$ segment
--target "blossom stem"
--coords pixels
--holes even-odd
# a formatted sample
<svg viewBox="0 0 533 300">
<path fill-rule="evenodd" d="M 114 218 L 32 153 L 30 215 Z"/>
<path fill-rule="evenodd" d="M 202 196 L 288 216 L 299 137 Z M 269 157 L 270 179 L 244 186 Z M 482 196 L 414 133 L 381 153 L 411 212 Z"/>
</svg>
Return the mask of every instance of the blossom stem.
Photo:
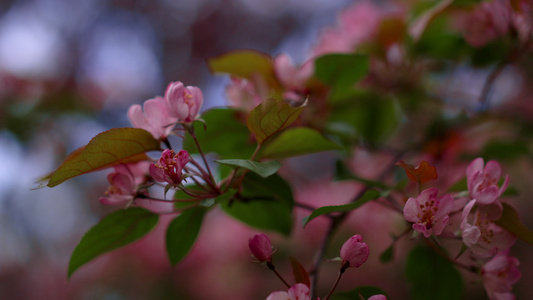
<svg viewBox="0 0 533 300">
<path fill-rule="evenodd" d="M 331 218 L 331 222 L 329 227 L 327 231 L 323 242 L 318 252 L 314 263 L 310 273 L 311 283 L 311 299 L 315 299 L 316 287 L 318 280 L 318 272 L 325 253 L 326 249 L 330 242 L 333 235 L 338 227 L 348 215 L 350 212 L 344 212 L 339 215 Z M 403 152 L 397 152 L 392 159 L 387 168 L 384 169 L 378 177 L 378 180 L 382 181 L 387 174 L 389 174 L 396 164 L 406 152 L 402 151 Z M 370 188 L 367 184 L 352 200 L 352 203 L 360 199 Z"/>
<path fill-rule="evenodd" d="M 447 260 L 451 262 L 457 266 L 474 273 L 478 273 L 476 267 L 467 265 L 459 262 L 451 258 L 443 251 L 438 246 L 433 243 L 428 239 L 424 239 L 424 240 L 428 246 L 429 246 L 437 253 Z"/>
<path fill-rule="evenodd" d="M 232 177 L 228 186 L 228 188 L 231 188 L 237 176 L 238 171 L 242 168 L 238 167 L 234 170 Z M 240 185 L 244 179 L 245 176 L 248 170 L 246 169 L 244 169 L 237 182 L 238 185 Z M 252 161 L 254 160 L 258 153 L 261 146 L 262 145 L 258 144 L 255 150 L 250 159 Z"/>
<path fill-rule="evenodd" d="M 291 287 L 287 282 L 276 269 L 272 262 L 268 261 L 267 260 L 266 265 L 267 267 L 274 272 L 277 277 L 284 283 L 287 288 L 289 288 Z"/>
<path fill-rule="evenodd" d="M 196 135 L 195 136 L 194 127 L 187 125 L 185 127 L 193 139 L 195 143 L 197 149 L 202 158 L 203 161 L 206 167 L 207 171 L 209 175 L 209 180 L 207 180 L 208 184 L 209 184 L 216 190 L 217 190 L 216 186 L 213 185 L 215 181 L 209 165 L 205 156 L 202 150 Z"/>
<path fill-rule="evenodd" d="M 214 179 L 200 166 L 198 162 L 191 158 L 190 162 L 199 170 L 202 175 L 203 176 L 201 176 L 204 180 L 213 190 L 214 191 L 218 191 L 218 189 L 214 184 Z"/>
<path fill-rule="evenodd" d="M 342 275 L 346 269 L 345 268 L 341 268 L 340 270 L 337 278 L 336 281 L 327 295 L 324 299 L 324 300 L 328 300 L 331 295 L 332 295 L 335 290 L 337 286 L 340 281 Z"/>
</svg>

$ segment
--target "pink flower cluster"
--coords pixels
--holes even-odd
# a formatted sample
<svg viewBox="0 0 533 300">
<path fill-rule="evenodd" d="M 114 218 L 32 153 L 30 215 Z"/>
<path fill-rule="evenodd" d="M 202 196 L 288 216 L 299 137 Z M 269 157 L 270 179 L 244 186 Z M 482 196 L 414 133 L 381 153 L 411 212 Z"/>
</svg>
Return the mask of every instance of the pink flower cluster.
<svg viewBox="0 0 533 300">
<path fill-rule="evenodd" d="M 137 104 L 130 107 L 128 111 L 128 118 L 134 127 L 146 130 L 152 134 L 157 139 L 164 139 L 172 132 L 174 123 L 189 123 L 198 118 L 198 114 L 203 102 L 203 95 L 199 88 L 192 86 L 185 87 L 182 82 L 172 82 L 167 87 L 164 98 L 159 96 L 145 101 L 142 108 Z"/>
<path fill-rule="evenodd" d="M 166 182 L 172 185 L 177 185 L 183 180 L 182 174 L 182 170 L 189 161 L 189 155 L 187 151 L 183 150 L 179 151 L 177 154 L 172 150 L 167 149 L 163 151 L 163 152 L 157 163 L 151 163 L 149 169 L 150 173 L 154 180 L 158 182 Z"/>
<path fill-rule="evenodd" d="M 111 186 L 108 189 L 105 197 L 100 197 L 99 201 L 105 205 L 125 205 L 131 203 L 137 193 L 139 185 L 146 181 L 146 176 L 148 169 L 148 162 L 138 162 L 140 163 L 126 165 L 122 164 L 114 167 L 114 172 L 108 174 L 107 179 Z"/>
<path fill-rule="evenodd" d="M 415 198 L 409 198 L 405 205 L 403 212 L 406 220 L 413 223 L 412 227 L 416 231 L 422 233 L 426 238 L 432 235 L 430 234 L 440 235 L 447 224 L 449 220 L 449 215 L 452 210 L 454 199 L 449 195 L 444 195 L 440 197 L 437 197 L 438 191 L 435 187 L 422 191 L 419 196 Z"/>
<path fill-rule="evenodd" d="M 453 197 L 449 195 L 438 196 L 438 190 L 434 188 L 424 190 L 415 198 L 409 198 L 403 210 L 405 219 L 413 223 L 412 227 L 416 231 L 423 234 L 426 238 L 432 235 L 441 235 L 450 218 L 450 214 L 459 211 L 457 206 L 463 205 L 460 227 L 463 243 L 470 249 L 472 258 L 477 261 L 483 261 L 489 259 L 481 269 L 485 287 L 490 299 L 515 299 L 511 292 L 511 286 L 520 278 L 520 273 L 516 267 L 518 263 L 517 259 L 508 255 L 508 249 L 516 242 L 516 237 L 506 230 L 494 223 L 502 216 L 503 208 L 499 198 L 508 187 L 509 179 L 508 174 L 504 178 L 500 187 L 499 182 L 502 173 L 500 165 L 495 161 L 490 161 L 485 164 L 483 158 L 477 158 L 470 163 L 466 170 L 467 185 L 470 198 L 463 201 L 454 201 Z"/>
<path fill-rule="evenodd" d="M 491 1 L 483 1 L 470 12 L 458 16 L 455 21 L 457 26 L 462 33 L 467 43 L 475 47 L 481 47 L 494 40 L 504 36 L 510 33 L 512 28 L 518 35 L 520 42 L 526 42 L 533 31 L 530 15 L 531 11 L 531 5 L 530 1 L 524 0 L 519 0 L 512 4 L 507 0 L 493 0 Z"/>
</svg>

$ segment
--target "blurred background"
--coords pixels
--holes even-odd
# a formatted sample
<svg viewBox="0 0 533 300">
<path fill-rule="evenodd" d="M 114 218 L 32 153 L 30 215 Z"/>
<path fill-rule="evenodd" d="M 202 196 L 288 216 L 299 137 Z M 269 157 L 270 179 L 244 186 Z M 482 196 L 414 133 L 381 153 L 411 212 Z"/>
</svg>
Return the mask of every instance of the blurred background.
<svg viewBox="0 0 533 300">
<path fill-rule="evenodd" d="M 97 199 L 107 190 L 106 171 L 88 174 L 66 182 L 57 187 L 34 190 L 36 179 L 55 169 L 70 151 L 86 144 L 95 135 L 110 128 L 130 126 L 126 113 L 129 106 L 163 94 L 168 83 L 174 81 L 200 87 L 204 94 L 204 108 L 226 105 L 224 91 L 230 77 L 211 75 L 205 60 L 235 49 L 254 49 L 273 55 L 286 52 L 299 64 L 309 57 L 312 47 L 323 28 L 334 25 L 341 10 L 354 2 L 347 0 L 164 0 L 145 1 L 125 0 L 108 1 L 100 0 L 2 0 L 0 4 L 0 299 L 263 299 L 272 291 L 286 289 L 268 271 L 253 263 L 246 242 L 255 231 L 215 210 L 209 213 L 192 253 L 179 266 L 171 267 L 164 249 L 164 235 L 169 219 L 164 216 L 153 233 L 139 242 L 103 256 L 83 267 L 67 281 L 67 266 L 71 253 L 85 232 L 103 216 L 116 208 L 101 205 Z M 407 299 L 408 286 L 405 281 L 402 267 L 409 247 L 398 247 L 397 260 L 382 266 L 375 255 L 360 269 L 340 283 L 340 291 L 364 284 L 380 286 L 396 299 Z M 379 253 L 389 245 L 388 227 L 405 226 L 404 218 L 371 203 L 353 214 L 347 224 L 359 230 L 371 245 L 378 245 L 375 253 Z M 277 257 L 295 256 L 306 265 L 312 261 L 314 250 L 321 242 L 325 223 L 318 219 L 305 228 L 313 234 L 301 235 L 300 220 L 308 212 L 296 211 L 295 238 L 289 242 L 281 236 L 271 235 L 273 244 L 280 248 Z M 319 199 L 333 198 L 341 204 L 352 198 L 360 186 L 344 182 L 332 182 L 294 191 L 296 198 L 309 200 L 309 204 L 324 205 Z M 525 297 L 533 272 L 530 246 L 518 240 L 514 255 L 522 260 L 523 279 L 514 287 L 518 299 Z M 466 67 L 454 74 L 449 89 L 479 90 L 488 74 L 487 70 L 475 71 Z M 469 299 L 485 299 L 483 287 L 477 278 L 465 277 Z M 291 161 L 295 166 L 312 163 L 311 171 L 298 169 L 305 176 L 332 162 L 307 157 Z M 364 153 L 353 158 L 362 170 L 377 168 L 370 163 L 379 160 Z M 343 241 L 355 232 L 348 230 L 337 235 L 327 257 L 334 257 Z M 520 190 L 531 190 L 530 179 L 511 175 Z M 517 174 L 532 174 L 532 163 L 516 164 Z M 320 289 L 327 292 L 335 277 L 323 275 Z M 508 76 L 497 84 L 512 90 L 518 83 Z M 280 260 L 280 273 L 290 274 L 290 265 Z M 335 274 L 336 266 L 325 266 L 325 274 Z M 166 209 L 152 202 L 146 207 L 156 210 Z M 317 181 L 332 174 L 325 174 L 313 179 Z M 382 228 L 382 232 L 376 235 L 375 228 Z M 532 204 L 524 205 L 530 212 Z M 525 224 L 533 226 L 531 218 Z M 399 242 L 409 246 L 409 240 Z M 380 4 L 388 1 L 373 1 Z"/>
</svg>

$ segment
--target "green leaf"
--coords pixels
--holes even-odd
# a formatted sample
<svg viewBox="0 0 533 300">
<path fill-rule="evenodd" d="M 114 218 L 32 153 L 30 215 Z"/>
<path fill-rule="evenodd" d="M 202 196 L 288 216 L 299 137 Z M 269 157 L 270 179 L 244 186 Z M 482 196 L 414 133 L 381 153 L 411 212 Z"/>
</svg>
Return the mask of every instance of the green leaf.
<svg viewBox="0 0 533 300">
<path fill-rule="evenodd" d="M 357 288 L 350 291 L 338 293 L 336 293 L 329 299 L 334 300 L 357 300 L 362 299 L 359 297 L 363 297 L 363 299 L 367 299 L 374 295 L 378 295 L 381 294 L 387 296 L 385 292 L 380 288 L 373 286 L 362 286 Z"/>
<path fill-rule="evenodd" d="M 132 207 L 127 209 L 114 212 L 104 217 L 99 223 L 94 226 L 84 235 L 71 256 L 68 268 L 68 276 L 69 278 L 77 269 L 98 256 L 136 241 L 147 234 L 154 228 L 158 221 L 159 216 L 143 208 L 137 207 Z"/>
<path fill-rule="evenodd" d="M 205 153 L 213 152 L 218 154 L 222 158 L 234 159 L 241 158 L 250 158 L 256 148 L 256 143 L 252 141 L 250 133 L 247 127 L 239 118 L 244 118 L 241 112 L 233 109 L 213 109 L 207 111 L 202 114 L 202 118 L 207 122 L 207 130 L 204 130 L 203 124 L 197 123 L 194 124 L 196 136 L 202 149 Z M 183 148 L 190 153 L 198 153 L 193 139 L 187 134 L 183 143 Z"/>
<path fill-rule="evenodd" d="M 173 199 L 178 200 L 190 200 L 195 199 L 195 198 L 186 193 L 182 190 L 177 188 L 173 196 Z M 180 201 L 178 202 L 174 202 L 174 207 L 178 209 L 183 209 L 189 206 L 194 205 L 198 202 L 194 201 Z M 197 185 L 195 184 L 191 184 L 193 185 L 189 185 L 185 186 L 186 189 L 192 191 L 192 192 L 196 192 L 205 191 Z"/>
<path fill-rule="evenodd" d="M 326 138 L 321 134 L 313 129 L 302 127 L 288 129 L 278 135 L 269 142 L 265 144 L 261 152 L 260 156 L 266 158 L 271 158 L 278 159 L 315 153 L 324 151 L 341 149 L 340 146 Z"/>
<path fill-rule="evenodd" d="M 292 195 L 292 191 L 286 182 L 276 174 L 266 178 L 263 178 L 254 173 L 247 173 L 243 182 L 243 189 L 240 195 L 235 198 L 222 202 L 221 208 L 231 216 L 240 221 L 252 227 L 264 230 L 270 230 L 289 235 L 292 227 L 292 209 L 294 201 Z"/>
<path fill-rule="evenodd" d="M 239 50 L 237 51 L 233 51 L 208 60 L 208 64 L 212 73 L 225 73 L 239 77 L 249 79 L 258 74 L 262 76 L 270 87 L 274 87 L 280 85 L 276 78 L 272 64 L 272 60 L 269 55 L 258 51 L 250 50 Z"/>
<path fill-rule="evenodd" d="M 287 236 L 290 234 L 292 224 L 291 215 L 291 210 L 283 203 L 278 201 L 261 199 L 247 202 L 239 201 L 225 201 L 221 206 L 224 211 L 236 219 L 250 226 L 258 229 L 275 231 Z"/>
<path fill-rule="evenodd" d="M 167 229 L 166 234 L 166 248 L 169 259 L 172 265 L 175 265 L 183 259 L 187 255 L 194 244 L 198 235 L 199 234 L 203 219 L 207 209 L 203 207 L 195 207 L 186 210 L 172 220 Z"/>
<path fill-rule="evenodd" d="M 110 130 L 103 132 L 94 137 L 85 147 L 78 149 L 71 153 L 58 169 L 51 174 L 47 186 L 52 187 L 56 186 L 71 178 L 87 173 L 125 163 L 131 163 L 149 159 L 144 153 L 148 151 L 156 150 L 160 150 L 160 142 L 154 138 L 149 132 L 142 129 L 134 128 L 115 128 Z"/>
<path fill-rule="evenodd" d="M 302 265 L 301 263 L 294 258 L 293 257 L 289 257 L 293 273 L 294 278 L 296 283 L 302 283 L 310 287 L 310 277 L 307 271 Z"/>
<path fill-rule="evenodd" d="M 248 160 L 234 159 L 230 159 L 226 160 L 216 160 L 215 162 L 226 165 L 236 167 L 241 167 L 249 170 L 254 172 L 264 178 L 274 174 L 281 167 L 281 163 L 277 161 L 260 162 Z"/>
<path fill-rule="evenodd" d="M 387 263 L 391 261 L 393 259 L 394 255 L 394 244 L 393 244 L 390 246 L 384 251 L 380 254 L 379 259 L 381 263 Z"/>
<path fill-rule="evenodd" d="M 506 203 L 502 203 L 503 205 L 503 213 L 500 219 L 494 222 L 498 225 L 510 232 L 516 236 L 520 239 L 533 246 L 533 231 L 524 226 L 521 221 L 517 212 L 513 207 Z"/>
<path fill-rule="evenodd" d="M 273 175 L 266 178 L 263 178 L 254 173 L 247 173 L 243 182 L 243 188 L 241 195 L 246 198 L 254 198 L 269 199 L 280 202 L 292 209 L 294 202 L 291 187 L 283 178 L 276 174 Z"/>
<path fill-rule="evenodd" d="M 447 260 L 430 248 L 420 246 L 413 249 L 407 257 L 406 274 L 408 280 L 411 284 L 411 299 L 416 300 L 428 299 L 439 300 L 447 300 L 462 299 L 463 289 L 463 282 L 458 270 L 454 267 L 453 263 Z"/>
<path fill-rule="evenodd" d="M 292 107 L 287 103 L 273 99 L 267 99 L 252 110 L 248 118 L 247 123 L 248 128 L 255 136 L 258 143 L 261 144 L 270 137 L 292 124 L 299 116 L 304 106 L 296 107 Z"/>
<path fill-rule="evenodd" d="M 503 160 L 514 161 L 521 158 L 531 156 L 531 152 L 528 145 L 522 141 L 507 141 L 493 140 L 486 144 L 481 155 L 480 156 L 485 158 L 488 160 L 494 159 L 499 161 Z"/>
<path fill-rule="evenodd" d="M 315 76 L 320 80 L 331 87 L 332 87 L 334 93 L 341 93 L 345 90 L 352 89 L 356 82 L 362 79 L 367 74 L 369 67 L 368 57 L 360 54 L 329 54 L 319 57 L 315 61 Z"/>
<path fill-rule="evenodd" d="M 353 139 L 358 138 L 373 146 L 383 141 L 393 133 L 397 128 L 399 120 L 399 112 L 394 99 L 369 92 L 364 93 L 360 93 L 357 98 L 350 98 L 345 101 L 336 103 L 328 123 L 328 127 L 331 133 L 348 139 L 348 143 L 353 144 Z"/>
<path fill-rule="evenodd" d="M 381 194 L 375 190 L 367 190 L 357 201 L 347 204 L 343 205 L 329 206 L 324 206 L 317 209 L 312 212 L 310 216 L 303 218 L 303 226 L 305 227 L 310 221 L 319 216 L 335 212 L 345 212 L 357 209 L 364 204 L 372 200 L 379 198 Z"/>
</svg>

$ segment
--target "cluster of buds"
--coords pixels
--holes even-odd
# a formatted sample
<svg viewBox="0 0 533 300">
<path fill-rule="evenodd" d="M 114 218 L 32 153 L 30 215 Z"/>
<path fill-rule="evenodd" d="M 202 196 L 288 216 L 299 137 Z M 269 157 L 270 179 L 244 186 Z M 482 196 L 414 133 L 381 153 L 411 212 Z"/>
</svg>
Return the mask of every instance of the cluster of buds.
<svg viewBox="0 0 533 300">
<path fill-rule="evenodd" d="M 362 241 L 362 236 L 357 234 L 351 237 L 345 242 L 341 248 L 339 257 L 330 261 L 341 261 L 341 266 L 338 279 L 349 267 L 358 268 L 366 261 L 369 255 L 369 249 L 367 244 Z M 258 261 L 267 265 L 271 270 L 275 271 L 272 262 L 272 246 L 269 238 L 264 234 L 254 234 L 249 240 L 249 247 L 251 252 Z M 300 282 L 290 287 L 283 278 L 277 273 L 275 274 L 289 287 L 288 291 L 276 291 L 271 293 L 265 300 L 311 300 L 309 286 Z M 375 295 L 368 299 L 377 300 L 386 300 L 385 295 Z M 330 293 L 325 299 L 329 298 L 336 285 L 335 285 Z"/>
</svg>

